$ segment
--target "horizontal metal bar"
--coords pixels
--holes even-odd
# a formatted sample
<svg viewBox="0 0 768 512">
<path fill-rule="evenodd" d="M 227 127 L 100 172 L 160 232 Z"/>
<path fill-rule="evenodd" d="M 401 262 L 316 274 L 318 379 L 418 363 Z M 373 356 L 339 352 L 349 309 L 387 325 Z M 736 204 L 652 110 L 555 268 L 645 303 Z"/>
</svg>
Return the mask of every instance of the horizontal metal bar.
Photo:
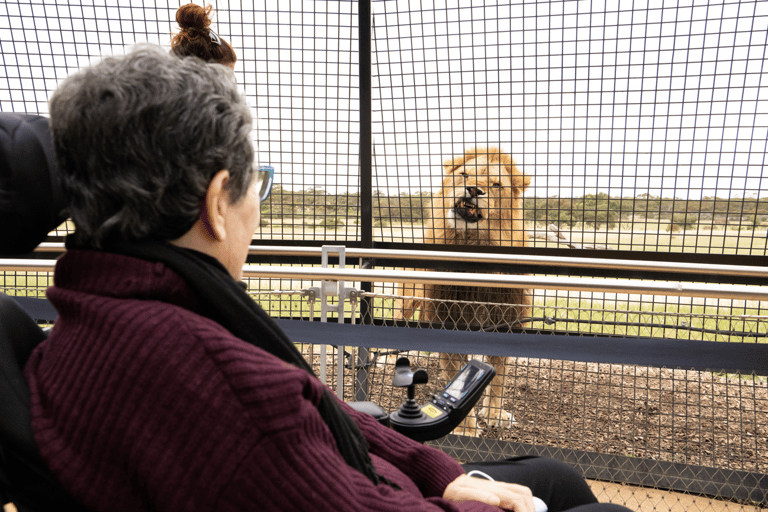
<svg viewBox="0 0 768 512">
<path fill-rule="evenodd" d="M 496 288 L 518 288 L 629 294 L 641 294 L 729 299 L 734 300 L 768 300 L 768 287 L 755 287 L 706 283 L 667 282 L 618 279 L 580 278 L 553 276 L 545 276 L 422 271 L 344 268 L 289 267 L 245 265 L 243 276 L 255 278 L 344 281 L 365 282 L 408 283 L 420 283 L 433 285 L 484 286 Z"/>
<path fill-rule="evenodd" d="M 728 299 L 733 300 L 768 300 L 768 287 L 756 287 L 709 283 L 692 283 L 619 279 L 580 278 L 553 276 L 519 275 L 454 272 L 344 268 L 292 267 L 245 265 L 243 275 L 250 278 L 322 281 L 344 281 L 388 283 L 419 283 L 435 285 L 482 286 L 497 288 L 517 288 L 628 294 L 640 294 Z M 0 271 L 52 272 L 56 261 L 50 260 L 0 259 Z"/>
<path fill-rule="evenodd" d="M 356 258 L 427 260 L 447 262 L 472 262 L 490 264 L 523 264 L 547 267 L 573 267 L 589 269 L 607 269 L 625 271 L 650 271 L 683 274 L 728 275 L 743 277 L 768 278 L 768 268 L 760 266 L 748 266 L 713 264 L 702 264 L 690 262 L 676 262 L 634 261 L 606 258 L 585 258 L 498 254 L 493 254 L 453 251 L 429 251 L 346 248 L 346 256 Z M 256 255 L 320 257 L 321 247 L 256 246 L 249 247 L 249 254 Z"/>
<path fill-rule="evenodd" d="M 10 259 L 0 259 L 0 271 L 7 272 L 53 272 L 55 266 L 56 260 L 29 259 L 17 258 L 12 258 Z"/>
<path fill-rule="evenodd" d="M 387 249 L 346 248 L 346 256 L 350 258 L 424 260 L 447 262 L 470 262 L 490 264 L 523 264 L 554 268 L 570 267 L 575 268 L 613 270 L 632 272 L 655 272 L 763 278 L 768 280 L 768 268 L 761 266 L 751 266 L 695 263 L 691 262 L 665 262 L 603 258 L 556 257 L 550 256 L 495 254 L 453 251 L 430 251 Z M 249 255 L 285 256 L 300 257 L 321 257 L 322 247 L 299 247 L 250 245 Z M 42 243 L 36 250 L 40 252 L 60 252 L 65 250 L 63 243 Z"/>
<path fill-rule="evenodd" d="M 35 252 L 64 252 L 66 249 L 64 243 L 52 242 L 42 242 L 35 248 Z"/>
</svg>

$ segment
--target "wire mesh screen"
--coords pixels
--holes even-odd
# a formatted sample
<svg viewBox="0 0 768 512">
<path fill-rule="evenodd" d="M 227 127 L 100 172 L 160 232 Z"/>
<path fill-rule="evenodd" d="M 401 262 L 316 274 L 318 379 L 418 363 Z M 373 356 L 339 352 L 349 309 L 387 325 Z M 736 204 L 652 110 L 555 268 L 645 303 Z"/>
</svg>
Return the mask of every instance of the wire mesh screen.
<svg viewBox="0 0 768 512">
<path fill-rule="evenodd" d="M 412 243 L 443 241 L 429 230 L 455 210 L 493 217 L 504 209 L 499 201 L 525 191 L 513 206 L 515 221 L 489 236 L 491 243 L 511 237 L 514 245 L 566 249 L 587 248 L 715 254 L 765 255 L 768 230 L 768 201 L 763 173 L 768 127 L 763 70 L 768 22 L 764 1 L 664 4 L 557 2 L 475 4 L 470 6 L 445 2 L 372 1 L 373 241 Z M 247 8 L 216 2 L 215 25 L 238 50 L 237 78 L 258 116 L 259 161 L 277 168 L 277 187 L 265 207 L 260 237 L 275 240 L 360 240 L 361 215 L 359 152 L 360 107 L 356 1 L 303 3 L 298 7 L 257 2 Z M 177 5 L 158 1 L 126 6 L 106 0 L 99 3 L 13 1 L 4 3 L 3 62 L 6 78 L 0 89 L 1 110 L 47 114 L 47 99 L 61 78 L 101 56 L 142 41 L 167 44 L 177 27 L 173 18 Z M 477 188 L 487 194 L 462 205 L 453 192 L 463 184 L 442 185 L 447 172 L 443 165 L 475 147 L 496 148 L 511 157 L 530 184 L 509 184 L 496 192 L 492 181 Z M 489 172 L 505 179 L 504 165 Z"/>
<path fill-rule="evenodd" d="M 630 366 L 519 358 L 507 360 L 504 410 L 510 413 L 510 424 L 489 426 L 495 415 L 495 410 L 480 410 L 478 432 L 468 430 L 466 434 L 527 444 L 618 455 L 763 473 L 768 469 L 763 439 L 768 425 L 765 415 L 768 404 L 768 393 L 760 379 L 729 380 L 726 376 L 702 372 Z M 391 388 L 392 369 L 382 357 L 373 370 L 374 396 L 382 396 L 381 401 L 396 409 L 404 399 L 403 390 Z M 439 374 L 439 355 L 407 353 L 413 365 L 427 369 L 434 381 L 424 388 L 422 400 L 447 385 L 446 377 Z"/>
<path fill-rule="evenodd" d="M 253 138 L 259 148 L 259 162 L 276 168 L 276 184 L 269 199 L 262 207 L 262 225 L 257 237 L 279 240 L 359 240 L 359 106 L 356 1 L 304 2 L 300 9 L 261 0 L 244 8 L 220 2 L 214 3 L 214 26 L 234 47 L 238 57 L 235 75 L 257 119 Z M 128 5 L 111 0 L 81 4 L 76 2 L 39 2 L 25 0 L 5 2 L 0 10 L 0 36 L 3 46 L 2 59 L 5 79 L 0 84 L 0 111 L 48 115 L 48 98 L 62 78 L 103 56 L 123 53 L 133 44 L 147 42 L 169 46 L 172 35 L 180 30 L 174 19 L 180 3 L 157 0 Z"/>
<path fill-rule="evenodd" d="M 532 182 L 524 198 L 525 226 L 533 246 L 764 255 L 768 209 L 763 172 L 768 124 L 763 74 L 768 13 L 765 2 L 683 2 L 658 4 L 630 2 L 499 2 L 467 5 L 436 2 L 373 2 L 374 128 L 377 185 L 394 205 L 417 203 L 399 218 L 389 209 L 392 228 L 381 235 L 391 241 L 421 241 L 423 224 L 410 222 L 426 193 L 438 194 L 449 169 L 441 165 L 476 146 L 496 147 L 508 153 Z M 449 208 L 432 209 L 425 218 L 441 219 L 451 215 Z"/>
<path fill-rule="evenodd" d="M 15 272 L 2 270 L 0 273 L 0 292 L 13 296 L 44 298 L 46 289 L 53 284 L 53 277 L 51 273 L 45 272 Z"/>
<path fill-rule="evenodd" d="M 255 87 L 261 131 L 260 151 L 279 171 L 278 185 L 263 210 L 261 237 L 268 239 L 347 241 L 359 239 L 360 220 L 359 167 L 359 134 L 360 118 L 357 25 L 357 2 L 303 2 L 300 10 L 287 4 L 278 5 L 273 2 L 257 2 L 252 14 L 257 20 L 248 30 L 255 31 Z"/>
</svg>

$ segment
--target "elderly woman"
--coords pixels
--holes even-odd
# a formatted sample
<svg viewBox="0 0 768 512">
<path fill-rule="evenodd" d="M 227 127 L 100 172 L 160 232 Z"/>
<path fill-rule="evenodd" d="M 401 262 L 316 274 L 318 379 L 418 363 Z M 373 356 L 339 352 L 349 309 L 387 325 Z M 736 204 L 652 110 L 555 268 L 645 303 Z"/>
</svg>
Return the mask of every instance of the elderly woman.
<svg viewBox="0 0 768 512">
<path fill-rule="evenodd" d="M 43 459 L 67 491 L 92 511 L 173 510 L 498 510 L 534 511 L 529 488 L 470 477 L 448 455 L 408 439 L 338 401 L 314 375 L 292 343 L 238 284 L 251 237 L 259 223 L 259 203 L 269 191 L 264 178 L 255 171 L 249 108 L 238 93 L 229 68 L 167 54 L 155 47 L 141 47 L 124 57 L 110 58 L 65 80 L 50 100 L 51 127 L 75 229 L 55 270 L 55 284 L 47 293 L 60 315 L 47 341 L 39 346 L 25 369 L 32 399 L 33 431 Z M 549 482 L 534 489 L 554 511 L 584 505 L 584 510 L 599 507 L 584 481 L 559 465 L 551 465 Z"/>
</svg>

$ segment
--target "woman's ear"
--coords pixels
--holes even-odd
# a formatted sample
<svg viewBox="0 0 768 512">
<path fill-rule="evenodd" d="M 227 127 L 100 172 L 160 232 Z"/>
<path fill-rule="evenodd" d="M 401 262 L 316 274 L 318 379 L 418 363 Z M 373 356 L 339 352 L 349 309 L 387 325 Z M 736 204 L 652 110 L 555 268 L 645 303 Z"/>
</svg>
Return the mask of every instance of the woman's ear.
<svg viewBox="0 0 768 512">
<path fill-rule="evenodd" d="M 229 205 L 228 196 L 225 187 L 229 179 L 229 174 L 228 170 L 220 170 L 214 176 L 210 183 L 206 193 L 201 212 L 201 220 L 207 232 L 217 241 L 222 241 L 227 237 L 226 215 Z"/>
</svg>

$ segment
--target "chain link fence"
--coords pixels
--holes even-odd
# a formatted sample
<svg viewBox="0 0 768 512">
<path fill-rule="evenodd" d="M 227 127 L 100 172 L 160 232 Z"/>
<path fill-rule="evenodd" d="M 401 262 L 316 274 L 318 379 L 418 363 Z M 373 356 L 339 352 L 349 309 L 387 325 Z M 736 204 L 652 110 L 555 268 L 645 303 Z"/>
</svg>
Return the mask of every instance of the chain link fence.
<svg viewBox="0 0 768 512">
<path fill-rule="evenodd" d="M 493 424 L 487 420 L 501 415 L 499 410 L 476 408 L 477 425 L 432 443 L 461 460 L 495 460 L 507 456 L 530 454 L 554 456 L 580 467 L 600 492 L 600 499 L 609 499 L 645 510 L 668 509 L 705 510 L 758 510 L 766 507 L 768 463 L 768 379 L 762 374 L 703 371 L 683 366 L 666 367 L 508 356 L 496 379 L 502 379 L 502 410 L 512 416 L 509 423 Z M 698 340 L 716 343 L 763 343 L 768 328 L 766 315 L 746 311 L 731 301 L 701 299 L 696 307 L 672 297 L 648 297 L 644 302 L 668 305 L 655 311 L 639 308 L 635 301 L 612 298 L 610 309 L 592 294 L 561 306 L 537 307 L 535 299 L 530 317 L 515 328 L 521 334 L 571 336 L 575 342 L 585 336 L 610 336 L 611 343 L 620 344 L 622 339 L 657 337 L 669 342 Z M 441 371 L 442 353 L 354 347 L 328 347 L 328 384 L 337 387 L 338 350 L 343 354 L 345 371 L 344 398 L 350 400 L 359 399 L 359 369 L 365 368 L 366 397 L 393 412 L 405 399 L 405 390 L 391 386 L 396 358 L 407 356 L 412 366 L 427 369 L 431 381 L 417 390 L 417 400 L 424 402 L 446 385 L 450 377 Z M 410 298 L 383 289 L 360 294 L 359 302 L 348 305 L 345 315 L 356 323 L 390 325 L 389 329 L 402 329 L 397 320 L 403 302 Z M 446 331 L 467 329 L 466 321 L 486 317 L 489 309 L 520 306 L 516 304 L 450 301 L 460 314 L 444 321 L 410 322 L 410 329 Z M 485 326 L 488 332 L 510 333 L 510 324 Z M 318 348 L 302 347 L 307 356 L 312 355 L 319 366 Z M 287 309 L 270 302 L 274 312 Z M 304 319 L 312 317 L 304 304 Z M 392 336 L 404 336 L 401 331 L 392 331 Z M 283 297 L 291 303 L 298 297 Z M 339 320 L 333 314 L 328 322 Z"/>
</svg>

